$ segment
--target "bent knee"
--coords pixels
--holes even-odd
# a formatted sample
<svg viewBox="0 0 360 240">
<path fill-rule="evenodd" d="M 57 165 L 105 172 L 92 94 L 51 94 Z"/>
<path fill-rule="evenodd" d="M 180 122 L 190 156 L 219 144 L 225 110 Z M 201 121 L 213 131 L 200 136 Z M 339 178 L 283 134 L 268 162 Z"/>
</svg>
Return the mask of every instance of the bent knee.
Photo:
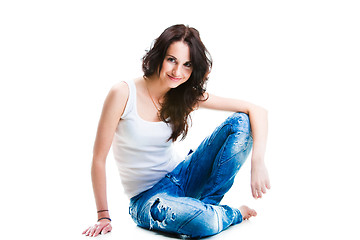
<svg viewBox="0 0 360 240">
<path fill-rule="evenodd" d="M 250 125 L 250 121 L 249 116 L 245 113 L 239 112 L 237 112 L 233 114 L 226 120 L 233 126 L 233 132 L 237 132 L 239 131 L 250 134 L 251 130 Z"/>
<path fill-rule="evenodd" d="M 231 118 L 231 120 L 242 122 L 250 122 L 248 114 L 241 112 L 236 112 L 232 114 L 229 118 Z"/>
<path fill-rule="evenodd" d="M 209 214 L 209 212 L 205 211 L 199 215 L 186 224 L 181 230 L 185 235 L 187 235 L 192 238 L 197 238 L 209 236 L 214 235 L 220 232 L 221 231 L 219 227 L 219 219 L 216 213 L 213 212 Z"/>
</svg>

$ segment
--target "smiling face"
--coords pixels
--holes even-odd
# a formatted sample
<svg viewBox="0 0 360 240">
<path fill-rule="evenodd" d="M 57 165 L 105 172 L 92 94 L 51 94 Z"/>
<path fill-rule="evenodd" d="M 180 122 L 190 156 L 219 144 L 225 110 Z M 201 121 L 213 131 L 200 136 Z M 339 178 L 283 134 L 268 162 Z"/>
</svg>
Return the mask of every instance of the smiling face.
<svg viewBox="0 0 360 240">
<path fill-rule="evenodd" d="M 192 71 L 192 65 L 190 59 L 190 50 L 187 44 L 181 41 L 178 41 L 171 44 L 167 50 L 165 57 L 162 64 L 162 68 L 159 75 L 160 80 L 165 84 L 171 88 L 175 88 L 185 82 L 190 78 Z"/>
</svg>

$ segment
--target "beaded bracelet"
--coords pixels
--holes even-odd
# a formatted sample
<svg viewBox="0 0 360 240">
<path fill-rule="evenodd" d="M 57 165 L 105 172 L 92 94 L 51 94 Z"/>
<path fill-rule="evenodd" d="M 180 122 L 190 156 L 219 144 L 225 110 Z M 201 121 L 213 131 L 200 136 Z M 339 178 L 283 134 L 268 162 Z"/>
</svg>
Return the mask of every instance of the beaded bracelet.
<svg viewBox="0 0 360 240">
<path fill-rule="evenodd" d="M 107 217 L 104 217 L 97 220 L 99 221 L 103 219 L 108 219 L 111 223 L 111 219 Z"/>
</svg>

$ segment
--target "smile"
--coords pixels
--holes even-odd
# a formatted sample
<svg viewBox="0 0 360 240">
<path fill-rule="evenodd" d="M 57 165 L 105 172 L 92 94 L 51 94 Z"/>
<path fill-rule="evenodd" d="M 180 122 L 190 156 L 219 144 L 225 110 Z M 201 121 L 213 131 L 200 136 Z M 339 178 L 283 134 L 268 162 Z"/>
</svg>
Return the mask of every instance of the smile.
<svg viewBox="0 0 360 240">
<path fill-rule="evenodd" d="M 179 81 L 183 78 L 179 78 L 173 77 L 169 75 L 167 76 L 173 81 Z"/>
</svg>

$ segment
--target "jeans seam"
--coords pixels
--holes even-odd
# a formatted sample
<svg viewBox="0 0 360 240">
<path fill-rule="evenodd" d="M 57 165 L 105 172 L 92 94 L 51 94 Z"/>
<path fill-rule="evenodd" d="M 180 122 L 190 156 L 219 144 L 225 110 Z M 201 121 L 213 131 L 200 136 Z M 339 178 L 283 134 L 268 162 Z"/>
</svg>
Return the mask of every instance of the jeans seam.
<svg viewBox="0 0 360 240">
<path fill-rule="evenodd" d="M 200 209 L 191 217 L 188 218 L 190 219 L 188 219 L 180 226 L 179 227 L 177 230 L 179 232 L 183 227 L 194 219 L 198 216 L 204 211 Z"/>
<path fill-rule="evenodd" d="M 218 130 L 216 129 L 215 128 L 214 133 L 216 130 L 217 134 L 214 134 L 212 137 L 211 135 L 208 143 L 207 146 L 210 146 L 213 142 L 214 138 L 218 135 L 218 131 L 219 133 L 225 126 L 230 125 L 231 125 L 231 129 L 232 128 L 232 124 L 231 123 L 227 123 L 223 124 L 222 126 L 220 126 Z"/>
<path fill-rule="evenodd" d="M 218 164 L 217 171 L 213 186 L 209 192 L 211 194 L 207 194 L 207 196 L 208 196 L 212 195 L 213 191 L 218 184 L 219 176 L 220 176 L 221 168 L 223 165 L 229 161 L 239 153 L 239 152 L 235 154 L 224 162 L 221 161 L 223 154 L 225 150 L 225 148 L 224 148 L 221 150 L 220 157 L 219 161 L 220 160 Z M 226 140 L 225 140 L 224 144 L 225 146 L 227 142 L 230 135 L 229 134 Z M 247 144 L 245 148 L 246 150 L 248 146 L 249 142 L 249 137 L 248 138 Z M 249 136 L 250 136 L 251 135 L 247 135 Z"/>
<path fill-rule="evenodd" d="M 224 146 L 219 157 L 220 158 L 219 160 L 218 167 L 222 166 L 223 165 L 222 161 L 224 150 L 225 152 L 225 147 L 227 143 L 229 138 L 231 135 L 232 134 L 228 135 L 223 145 Z M 227 159 L 226 162 L 228 161 Z"/>
<path fill-rule="evenodd" d="M 214 190 L 217 185 L 218 185 L 218 181 L 221 170 L 220 168 L 222 167 L 222 164 L 218 164 L 216 175 L 213 186 L 212 187 L 208 194 L 205 195 L 207 196 L 211 196 L 213 193 L 213 188 Z M 220 156 L 220 161 L 221 159 L 222 154 L 223 156 L 224 149 L 222 149 Z M 225 142 L 225 144 L 228 139 L 229 138 L 227 138 Z M 203 196 L 202 197 L 203 199 Z"/>
</svg>

